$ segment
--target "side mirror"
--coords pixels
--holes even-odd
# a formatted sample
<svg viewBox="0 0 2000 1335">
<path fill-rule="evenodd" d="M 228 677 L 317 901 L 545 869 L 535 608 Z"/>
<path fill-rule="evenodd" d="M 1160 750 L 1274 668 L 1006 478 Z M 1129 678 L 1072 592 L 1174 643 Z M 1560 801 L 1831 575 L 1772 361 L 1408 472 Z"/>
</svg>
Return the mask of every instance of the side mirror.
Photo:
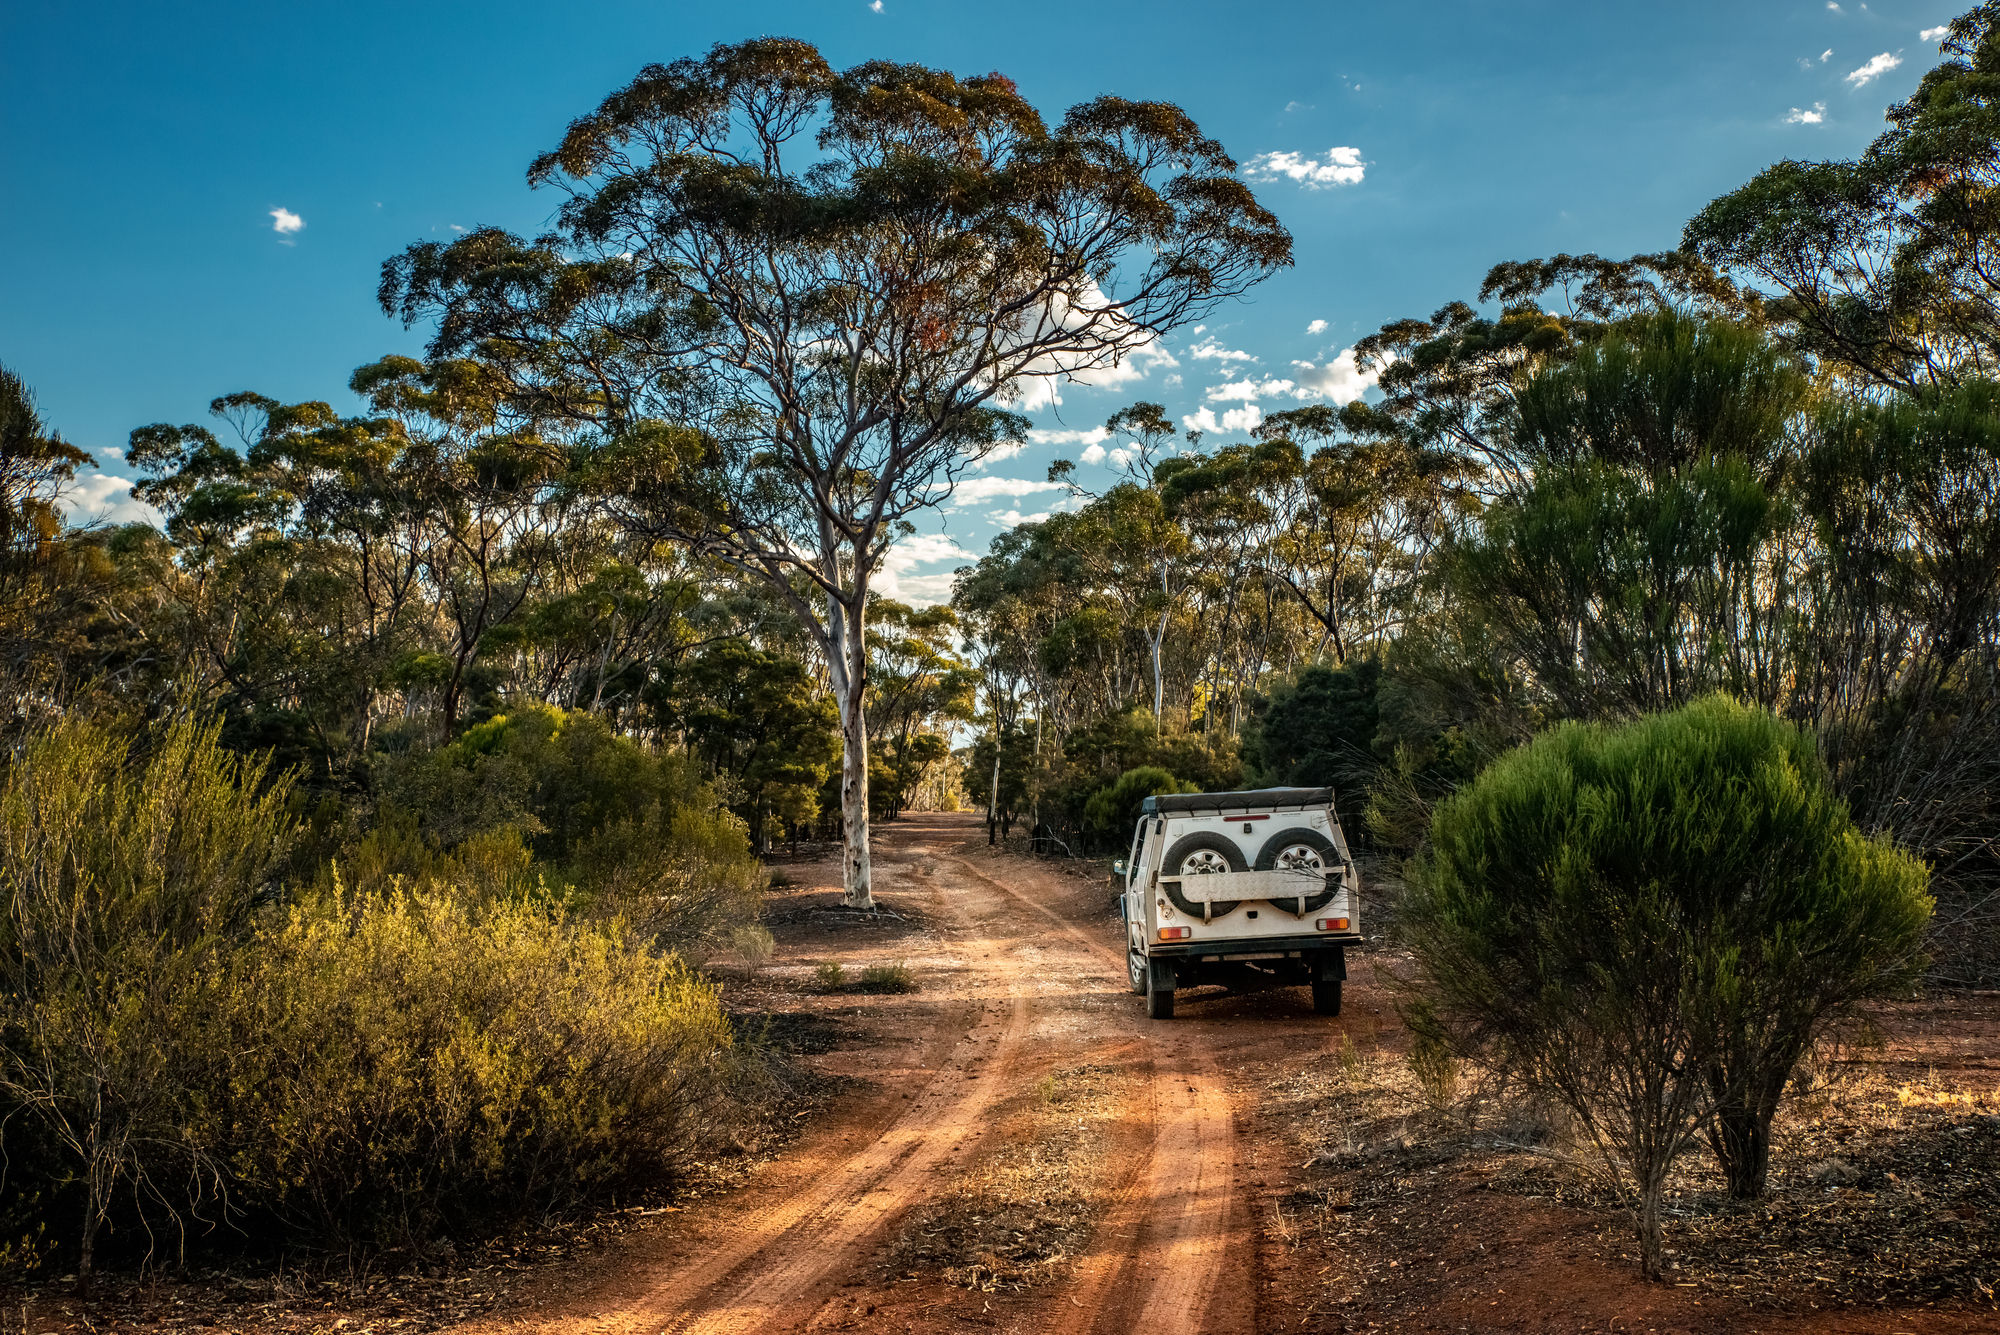
<svg viewBox="0 0 2000 1335">
<path fill-rule="evenodd" d="M 1125 859 L 1120 859 L 1114 862 L 1113 869 L 1113 875 L 1121 880 L 1127 877 L 1128 871 L 1127 863 Z"/>
</svg>

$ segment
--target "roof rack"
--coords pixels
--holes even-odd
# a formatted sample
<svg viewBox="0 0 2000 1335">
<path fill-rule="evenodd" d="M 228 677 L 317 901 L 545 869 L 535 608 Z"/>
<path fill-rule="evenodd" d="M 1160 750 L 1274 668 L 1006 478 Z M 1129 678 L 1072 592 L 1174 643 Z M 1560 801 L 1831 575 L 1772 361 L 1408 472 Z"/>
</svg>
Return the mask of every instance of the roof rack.
<svg viewBox="0 0 2000 1335">
<path fill-rule="evenodd" d="M 1332 805 L 1335 791 L 1329 787 L 1301 788 L 1294 787 L 1215 793 L 1167 794 L 1146 797 L 1141 805 L 1144 814 L 1221 812 L 1225 810 L 1252 809 L 1297 809 Z"/>
</svg>

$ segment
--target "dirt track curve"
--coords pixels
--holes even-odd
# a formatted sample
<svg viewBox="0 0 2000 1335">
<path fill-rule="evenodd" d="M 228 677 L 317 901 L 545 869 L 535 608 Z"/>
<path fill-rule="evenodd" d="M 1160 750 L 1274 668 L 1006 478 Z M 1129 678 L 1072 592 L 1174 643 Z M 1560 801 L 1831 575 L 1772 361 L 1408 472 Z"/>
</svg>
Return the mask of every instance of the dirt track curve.
<svg viewBox="0 0 2000 1335">
<path fill-rule="evenodd" d="M 742 1190 L 689 1211 L 649 1255 L 610 1266 L 599 1285 L 535 1316 L 484 1328 L 582 1335 L 719 1335 L 870 1326 L 840 1317 L 837 1301 L 909 1211 L 926 1203 L 950 1171 L 972 1162 L 991 1132 L 996 1105 L 1032 1086 L 1048 1070 L 1047 1042 L 1110 1058 L 1142 1080 L 1120 1124 L 1111 1203 L 1068 1282 L 1044 1295 L 1049 1327 L 1083 1335 L 1140 1329 L 1152 1335 L 1247 1335 L 1256 1326 L 1249 1231 L 1237 1203 L 1237 1145 L 1228 1093 L 1212 1051 L 1195 1024 L 1149 1024 L 1127 991 L 1122 946 L 1099 893 L 1083 893 L 1020 858 L 976 863 L 958 852 L 979 828 L 969 818 L 913 815 L 880 831 L 875 864 L 879 891 L 922 904 L 940 925 L 932 957 L 912 962 L 925 989 L 949 995 L 948 1016 L 903 1063 L 889 1057 L 870 1074 L 879 1084 L 880 1130 L 821 1144 L 809 1137 Z"/>
</svg>

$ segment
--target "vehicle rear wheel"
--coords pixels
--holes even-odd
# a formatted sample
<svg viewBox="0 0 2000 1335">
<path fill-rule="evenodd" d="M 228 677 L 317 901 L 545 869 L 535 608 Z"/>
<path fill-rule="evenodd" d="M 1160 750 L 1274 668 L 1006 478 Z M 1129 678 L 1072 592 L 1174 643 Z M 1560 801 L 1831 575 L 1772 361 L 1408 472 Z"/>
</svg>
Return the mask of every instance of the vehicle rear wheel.
<svg viewBox="0 0 2000 1335">
<path fill-rule="evenodd" d="M 1324 877 L 1329 870 L 1339 866 L 1337 849 L 1330 840 L 1313 829 L 1297 827 L 1278 831 L 1263 844 L 1256 859 L 1256 869 L 1260 871 L 1291 871 L 1300 875 L 1302 890 L 1309 878 L 1314 878 L 1317 889 L 1302 899 L 1274 899 L 1270 902 L 1301 917 L 1324 906 L 1334 898 L 1335 892 L 1325 889 Z"/>
<path fill-rule="evenodd" d="M 1230 836 L 1208 831 L 1199 831 L 1182 837 L 1169 847 L 1160 872 L 1163 887 L 1178 910 L 1202 921 L 1227 915 L 1238 907 L 1240 901 L 1217 901 L 1207 904 L 1190 899 L 1173 881 L 1191 876 L 1225 873 L 1238 873 L 1250 870 L 1241 851 Z"/>
<path fill-rule="evenodd" d="M 1342 1003 L 1343 980 L 1337 978 L 1314 981 L 1311 986 L 1314 1012 L 1320 1015 L 1337 1016 L 1341 1013 Z"/>
</svg>

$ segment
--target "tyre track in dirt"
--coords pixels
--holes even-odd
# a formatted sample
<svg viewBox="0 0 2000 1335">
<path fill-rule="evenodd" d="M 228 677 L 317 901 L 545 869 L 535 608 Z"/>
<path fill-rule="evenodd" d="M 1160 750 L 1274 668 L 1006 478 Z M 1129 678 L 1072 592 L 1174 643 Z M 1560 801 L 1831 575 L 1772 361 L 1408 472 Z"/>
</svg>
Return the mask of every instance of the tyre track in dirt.
<svg viewBox="0 0 2000 1335">
<path fill-rule="evenodd" d="M 861 1261 L 887 1225 L 924 1195 L 939 1172 L 970 1161 L 984 1136 L 988 1111 L 1016 1088 L 1031 1017 L 1031 988 L 1005 948 L 929 871 L 940 850 L 929 844 L 913 844 L 877 861 L 885 888 L 927 891 L 954 928 L 946 947 L 976 980 L 981 997 L 978 1016 L 909 1105 L 880 1136 L 827 1168 L 798 1192 L 740 1211 L 717 1211 L 729 1222 L 702 1237 L 694 1254 L 647 1277 L 639 1289 L 604 1295 L 599 1311 L 513 1328 L 593 1335 L 731 1335 L 792 1327 L 809 1317 L 838 1277 Z"/>
<path fill-rule="evenodd" d="M 888 1128 L 851 1151 L 837 1150 L 794 1191 L 738 1196 L 682 1223 L 691 1250 L 568 1303 L 563 1315 L 505 1323 L 505 1330 L 564 1335 L 733 1335 L 815 1328 L 830 1319 L 837 1293 L 863 1269 L 898 1219 L 930 1198 L 936 1185 L 977 1160 L 1000 1105 L 1038 1078 L 1044 1065 L 1032 1036 L 1038 1021 L 1052 1018 L 1048 1001 L 1101 990 L 1125 996 L 1124 960 L 1102 937 L 950 851 L 964 832 L 940 827 L 909 843 L 877 852 L 878 886 L 926 896 L 948 929 L 941 952 L 969 986 L 977 1010 L 968 1026 Z M 1126 1151 L 1112 1199 L 1070 1284 L 1048 1296 L 1050 1324 L 1078 1334 L 1144 1329 L 1151 1335 L 1230 1335 L 1250 1325 L 1217 1318 L 1255 1309 L 1246 1277 L 1225 1303 L 1216 1300 L 1236 1244 L 1234 1130 L 1227 1090 L 1207 1045 L 1188 1024 L 1169 1034 L 1136 1033 L 1119 1023 L 1087 1040 L 1100 1053 L 1113 1051 L 1142 1077 L 1118 1139 Z"/>
<path fill-rule="evenodd" d="M 1149 1097 L 1136 1100 L 1151 1122 L 1145 1157 L 1118 1187 L 1070 1286 L 1053 1300 L 1065 1327 L 1100 1335 L 1140 1330 L 1152 1335 L 1224 1335 L 1255 1330 L 1255 1293 L 1246 1264 L 1250 1241 L 1236 1202 L 1237 1150 L 1232 1105 L 1209 1045 L 1185 1022 L 1164 1032 L 1142 1031 L 1137 1035 L 1150 1061 Z M 947 859 L 964 875 L 989 885 L 1044 918 L 1102 968 L 1108 985 L 1125 992 L 1126 966 L 1121 953 L 1058 912 L 978 868 L 965 857 Z"/>
</svg>

